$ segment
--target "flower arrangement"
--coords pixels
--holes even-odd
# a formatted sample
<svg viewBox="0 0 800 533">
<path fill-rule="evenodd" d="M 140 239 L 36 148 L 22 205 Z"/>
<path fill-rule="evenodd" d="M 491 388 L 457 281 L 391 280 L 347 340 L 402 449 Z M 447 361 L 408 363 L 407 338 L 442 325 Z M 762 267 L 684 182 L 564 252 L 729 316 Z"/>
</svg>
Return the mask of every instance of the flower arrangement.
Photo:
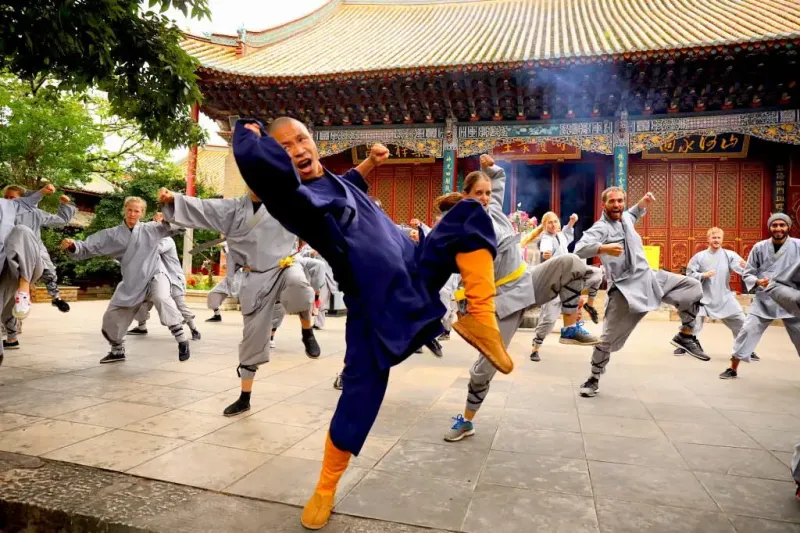
<svg viewBox="0 0 800 533">
<path fill-rule="evenodd" d="M 529 217 L 528 213 L 521 209 L 521 202 L 516 205 L 517 209 L 508 215 L 509 220 L 517 233 L 525 233 L 535 228 L 538 224 L 536 217 Z"/>
</svg>

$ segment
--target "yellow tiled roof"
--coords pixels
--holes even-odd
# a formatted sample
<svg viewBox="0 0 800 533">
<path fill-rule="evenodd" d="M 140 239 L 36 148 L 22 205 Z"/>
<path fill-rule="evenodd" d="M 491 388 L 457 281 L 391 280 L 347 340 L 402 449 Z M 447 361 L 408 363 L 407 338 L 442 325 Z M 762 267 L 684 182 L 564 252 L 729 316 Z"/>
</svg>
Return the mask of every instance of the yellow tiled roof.
<svg viewBox="0 0 800 533">
<path fill-rule="evenodd" d="M 226 158 L 229 152 L 229 148 L 221 146 L 207 146 L 198 148 L 197 175 L 197 179 L 217 194 L 221 194 L 224 188 L 225 174 L 225 164 Z M 178 164 L 179 168 L 185 173 L 187 166 L 187 160 L 183 159 Z"/>
<path fill-rule="evenodd" d="M 300 77 L 423 67 L 442 67 L 483 63 L 506 63 L 615 55 L 633 52 L 668 50 L 717 45 L 799 38 L 800 34 L 800 2 L 792 0 L 493 0 L 450 2 L 431 0 L 331 0 L 317 12 L 284 26 L 246 35 L 247 51 L 240 57 L 236 52 L 236 36 L 213 35 L 208 38 L 188 36 L 182 46 L 208 70 L 253 77 Z"/>
</svg>

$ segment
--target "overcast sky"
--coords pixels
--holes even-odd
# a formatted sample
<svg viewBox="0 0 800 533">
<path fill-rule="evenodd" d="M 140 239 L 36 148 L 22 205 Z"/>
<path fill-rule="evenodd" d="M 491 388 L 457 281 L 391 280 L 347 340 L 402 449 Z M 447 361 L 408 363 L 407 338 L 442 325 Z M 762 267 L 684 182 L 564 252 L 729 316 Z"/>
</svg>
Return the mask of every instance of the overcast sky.
<svg viewBox="0 0 800 533">
<path fill-rule="evenodd" d="M 281 25 L 311 12 L 327 2 L 325 0 L 209 0 L 209 6 L 212 13 L 212 19 L 195 20 L 184 17 L 180 11 L 172 10 L 167 13 L 182 29 L 195 34 L 212 33 L 236 34 L 237 29 L 243 26 L 249 31 L 255 31 Z M 209 144 L 227 144 L 224 140 L 214 133 L 218 130 L 215 122 L 201 113 L 200 122 L 209 133 Z M 177 159 L 185 157 L 186 149 L 174 151 L 173 156 Z"/>
</svg>

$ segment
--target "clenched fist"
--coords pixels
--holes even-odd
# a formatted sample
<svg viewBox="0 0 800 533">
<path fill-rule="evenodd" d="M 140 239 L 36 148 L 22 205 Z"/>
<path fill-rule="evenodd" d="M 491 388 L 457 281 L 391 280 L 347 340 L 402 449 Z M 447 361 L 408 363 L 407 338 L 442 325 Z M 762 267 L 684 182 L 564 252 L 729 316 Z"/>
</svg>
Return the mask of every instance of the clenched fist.
<svg viewBox="0 0 800 533">
<path fill-rule="evenodd" d="M 488 168 L 494 166 L 495 162 L 491 156 L 487 154 L 484 154 L 480 156 L 480 165 L 482 169 Z"/>
<path fill-rule="evenodd" d="M 62 195 L 59 197 L 59 201 L 64 204 L 67 204 L 71 202 L 71 200 L 68 196 L 64 195 Z"/>
<path fill-rule="evenodd" d="M 259 126 L 255 123 L 249 123 L 244 125 L 244 127 L 254 133 L 259 137 L 261 137 L 261 131 Z"/>
<path fill-rule="evenodd" d="M 60 248 L 63 250 L 70 250 L 75 248 L 75 241 L 72 239 L 63 239 L 61 243 L 60 244 Z"/>
<path fill-rule="evenodd" d="M 569 222 L 574 225 L 578 220 L 579 218 L 577 214 L 573 213 L 570 217 Z"/>
<path fill-rule="evenodd" d="M 54 193 L 55 189 L 54 185 L 50 184 L 48 184 L 41 188 L 39 192 L 40 192 L 44 195 L 49 195 Z"/>
<path fill-rule="evenodd" d="M 162 222 L 164 221 L 164 217 L 163 213 L 159 212 L 155 212 L 153 216 L 153 221 L 156 222 Z"/>
<path fill-rule="evenodd" d="M 375 143 L 371 148 L 369 157 L 371 161 L 376 167 L 381 165 L 386 162 L 390 156 L 389 148 L 380 143 Z"/>
</svg>

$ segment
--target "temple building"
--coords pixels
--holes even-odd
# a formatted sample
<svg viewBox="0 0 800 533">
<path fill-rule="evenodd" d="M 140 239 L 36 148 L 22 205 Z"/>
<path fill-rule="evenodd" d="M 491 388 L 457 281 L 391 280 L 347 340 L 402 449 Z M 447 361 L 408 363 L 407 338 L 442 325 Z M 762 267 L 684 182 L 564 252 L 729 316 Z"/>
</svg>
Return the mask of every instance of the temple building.
<svg viewBox="0 0 800 533">
<path fill-rule="evenodd" d="M 262 31 L 241 31 L 236 35 L 187 35 L 182 47 L 198 60 L 203 112 L 218 122 L 225 137 L 238 116 L 268 120 L 286 114 L 309 125 L 328 169 L 340 173 L 365 158 L 369 144 L 380 141 L 391 148 L 393 158 L 369 177 L 372 192 L 396 221 L 406 222 L 413 217 L 431 221 L 433 198 L 456 189 L 466 173 L 478 168 L 478 155 L 491 152 L 509 175 L 505 206 L 509 212 L 519 208 L 538 218 L 551 208 L 565 219 L 573 212 L 580 214 L 578 235 L 600 215 L 600 192 L 611 183 L 626 188 L 632 202 L 651 190 L 658 200 L 638 228 L 647 244 L 662 246 L 661 267 L 679 272 L 696 251 L 705 247 L 706 229 L 715 225 L 726 230 L 726 246 L 746 256 L 753 244 L 765 237 L 769 212 L 787 211 L 797 220 L 800 209 L 800 105 L 798 50 L 800 43 L 800 3 L 793 0 L 675 0 L 330 0 L 314 13 L 282 26 Z M 226 169 L 225 195 L 240 193 L 243 189 L 230 156 Z"/>
</svg>

